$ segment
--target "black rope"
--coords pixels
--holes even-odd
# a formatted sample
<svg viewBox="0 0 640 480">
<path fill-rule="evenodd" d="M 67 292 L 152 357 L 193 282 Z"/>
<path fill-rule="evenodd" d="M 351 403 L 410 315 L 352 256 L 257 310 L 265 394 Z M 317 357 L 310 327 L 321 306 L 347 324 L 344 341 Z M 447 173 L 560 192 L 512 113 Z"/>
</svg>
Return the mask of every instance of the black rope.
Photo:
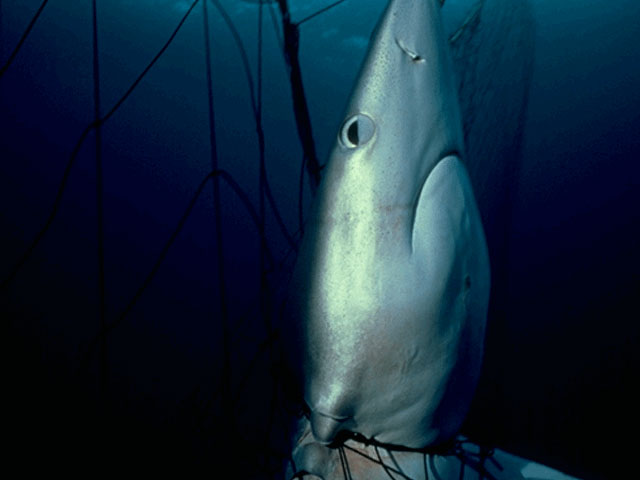
<svg viewBox="0 0 640 480">
<path fill-rule="evenodd" d="M 392 474 L 389 468 L 383 460 L 379 451 L 379 447 L 376 445 L 374 445 L 374 449 L 376 453 L 378 459 L 385 472 L 389 477 L 392 480 L 396 480 L 394 476 Z"/>
<path fill-rule="evenodd" d="M 486 477 L 489 480 L 497 480 L 495 476 L 488 471 L 485 465 L 486 461 L 489 460 L 501 471 L 503 470 L 502 466 L 493 457 L 495 452 L 493 448 L 489 448 L 478 445 L 466 439 L 464 440 L 457 440 L 453 453 L 462 463 L 462 469 L 466 466 L 468 466 L 480 474 L 482 480 Z M 464 449 L 465 444 L 477 445 L 479 449 L 478 454 Z M 460 477 L 462 480 L 463 474 L 461 471 Z"/>
<path fill-rule="evenodd" d="M 37 246 L 49 229 L 57 214 L 66 186 L 71 170 L 82 144 L 95 124 L 90 124 L 83 132 L 72 153 L 66 166 L 53 203 L 52 209 L 43 226 L 37 233 L 23 254 L 16 263 L 8 275 L 0 285 L 0 292 L 6 289 L 22 267 L 30 257 Z"/>
<path fill-rule="evenodd" d="M 98 266 L 98 315 L 100 331 L 104 331 L 106 326 L 105 311 L 106 300 L 105 295 L 105 266 L 104 243 L 104 188 L 102 154 L 102 130 L 100 120 L 100 109 L 101 105 L 98 30 L 97 0 L 92 0 L 92 9 L 93 49 L 94 116 L 95 132 L 96 191 L 97 248 Z M 103 400 L 106 393 L 107 383 L 107 353 L 106 336 L 102 335 L 101 342 L 100 381 Z"/>
<path fill-rule="evenodd" d="M 343 471 L 343 473 L 345 480 L 353 480 L 352 474 L 351 473 L 348 459 L 346 453 L 344 449 L 344 446 L 340 446 L 338 449 L 341 462 Z"/>
<path fill-rule="evenodd" d="M 383 462 L 361 451 L 346 444 L 343 444 L 343 448 L 352 452 L 362 457 L 367 459 L 376 464 L 383 466 Z M 392 467 L 386 466 L 387 469 L 393 473 L 398 475 L 406 480 L 415 480 L 410 477 L 403 473 L 404 472 L 399 471 Z"/>
<path fill-rule="evenodd" d="M 406 480 L 414 480 L 404 473 L 392 455 L 394 451 L 422 454 L 425 480 L 431 477 L 435 480 L 443 480 L 438 471 L 435 464 L 436 456 L 455 458 L 460 462 L 459 478 L 464 480 L 467 466 L 479 474 L 481 479 L 498 480 L 495 476 L 487 470 L 485 463 L 490 460 L 502 472 L 503 468 L 493 457 L 495 449 L 480 446 L 469 440 L 456 439 L 438 446 L 430 448 L 429 452 L 424 449 L 417 449 L 398 446 L 389 447 L 358 434 L 354 434 L 348 437 L 367 446 L 373 447 L 376 454 L 375 458 L 360 450 L 352 447 L 345 443 L 340 443 L 336 448 L 348 450 L 362 457 L 383 468 L 388 477 L 395 480 L 396 476 Z M 385 448 L 391 457 L 395 467 L 385 463 L 380 452 L 380 448 Z M 478 453 L 463 449 L 466 444 L 478 446 Z"/>
<path fill-rule="evenodd" d="M 259 150 L 259 176 L 258 180 L 259 198 L 259 212 L 261 221 L 259 235 L 265 238 L 266 226 L 266 192 L 268 185 L 266 174 L 265 138 L 262 119 L 263 105 L 263 22 L 264 5 L 261 0 L 258 9 L 258 37 L 257 74 L 257 105 L 255 119 Z M 261 243 L 259 254 L 260 286 L 260 310 L 268 341 L 274 332 L 271 320 L 269 286 L 265 261 L 265 251 Z M 276 411 L 277 389 L 277 383 L 272 367 L 269 372 L 272 378 L 271 386 L 272 390 L 268 409 L 267 420 L 264 432 L 264 444 L 268 446 L 272 433 Z M 268 364 L 272 366 L 273 360 L 270 350 L 266 350 Z M 266 468 L 269 458 L 265 455 L 264 460 Z"/>
<path fill-rule="evenodd" d="M 49 0 L 44 0 L 39 7 L 30 21 L 27 27 L 23 33 L 19 41 L 5 63 L 0 69 L 0 78 L 4 75 L 10 66 L 17 56 L 20 50 L 24 44 L 45 7 Z"/>
<path fill-rule="evenodd" d="M 467 16 L 464 20 L 460 27 L 459 27 L 448 37 L 449 43 L 454 44 L 461 36 L 467 28 L 479 20 L 482 9 L 484 5 L 484 0 L 480 0 L 474 6 L 471 12 Z"/>
<path fill-rule="evenodd" d="M 232 189 L 236 195 L 241 201 L 250 217 L 255 225 L 259 225 L 259 217 L 252 205 L 247 195 L 235 181 L 230 174 L 221 169 L 219 170 L 210 172 L 202 181 L 192 198 L 173 232 L 161 251 L 152 269 L 141 286 L 127 306 L 121 314 L 118 320 L 113 323 L 107 328 L 107 332 L 111 331 L 119 325 L 133 308 L 146 289 L 157 272 L 170 248 L 173 243 L 183 228 L 207 182 L 212 179 L 218 177 L 225 181 Z M 273 257 L 271 253 L 264 237 L 260 238 L 266 251 L 270 262 L 274 262 Z"/>
<path fill-rule="evenodd" d="M 398 461 L 394 455 L 394 451 L 389 449 L 387 449 L 387 453 L 393 466 L 399 471 L 404 473 L 402 468 Z"/>
<path fill-rule="evenodd" d="M 0 1 L 0 57 L 3 56 L 4 50 L 4 29 L 3 10 L 3 5 L 1 0 Z"/>
<path fill-rule="evenodd" d="M 298 27 L 299 26 L 308 21 L 323 13 L 324 13 L 345 2 L 347 0 L 339 0 L 328 6 L 323 8 L 312 14 L 295 23 Z"/>
<path fill-rule="evenodd" d="M 263 67 L 263 13 L 263 2 L 260 1 L 258 9 L 258 23 L 257 27 L 258 31 L 258 44 L 257 67 L 257 117 L 259 121 L 259 125 L 262 126 L 262 106 L 263 108 L 262 100 L 263 90 L 262 86 L 263 82 L 263 77 L 262 73 Z"/>
<path fill-rule="evenodd" d="M 239 51 L 249 88 L 250 100 L 254 116 L 257 114 L 257 105 L 254 82 L 246 49 L 238 31 L 230 16 L 219 1 L 220 0 L 211 0 L 211 1 L 218 11 L 229 30 Z"/>
<path fill-rule="evenodd" d="M 299 472 L 297 471 L 297 467 L 294 459 L 292 455 L 291 454 L 287 457 L 291 465 L 292 469 L 294 473 L 291 479 L 292 480 L 296 478 L 301 478 L 305 475 L 304 474 L 303 472 Z"/>
<path fill-rule="evenodd" d="M 264 142 L 264 136 L 258 114 L 258 103 L 256 98 L 254 81 L 245 47 L 243 42 L 232 20 L 224 8 L 218 0 L 210 0 L 218 10 L 225 23 L 229 29 L 239 51 L 248 85 L 250 98 L 255 121 L 258 126 L 259 122 L 261 127 L 257 127 L 259 142 Z M 268 180 L 264 187 L 267 200 L 268 200 L 277 223 L 283 235 L 291 247 L 297 251 L 297 244 L 287 229 L 274 198 Z M 266 166 L 265 167 L 265 178 L 267 177 Z"/>
<path fill-rule="evenodd" d="M 295 239 L 293 235 L 289 233 L 287 228 L 276 204 L 268 179 L 268 173 L 266 169 L 266 163 L 265 168 L 264 175 L 267 180 L 265 183 L 265 191 L 266 197 L 271 207 L 272 212 L 280 229 L 281 232 L 292 249 L 297 252 L 298 248 L 298 244 Z"/>
<path fill-rule="evenodd" d="M 296 124 L 303 151 L 307 160 L 306 166 L 310 181 L 312 194 L 314 194 L 320 181 L 321 173 L 320 163 L 317 156 L 308 106 L 306 100 L 299 58 L 299 27 L 291 19 L 287 0 L 277 0 L 281 13 L 284 37 L 285 59 L 289 71 Z"/>
<path fill-rule="evenodd" d="M 230 411 L 234 413 L 236 412 L 236 406 L 239 406 L 242 393 L 252 374 L 262 354 L 268 350 L 278 338 L 278 333 L 274 332 L 272 336 L 265 339 L 259 344 L 254 355 L 252 356 L 250 364 L 248 365 L 242 378 L 237 382 L 237 386 L 232 399 Z M 218 384 L 207 401 L 204 407 L 202 416 L 205 417 L 209 415 L 215 399 L 222 393 L 222 385 Z M 285 454 L 280 458 L 286 458 Z M 237 324 L 236 328 L 240 328 Z"/>
<path fill-rule="evenodd" d="M 346 467 L 344 463 L 343 453 L 344 453 L 342 448 L 341 447 L 338 449 L 338 453 L 342 471 L 344 479 L 347 480 L 346 469 Z"/>
<path fill-rule="evenodd" d="M 218 177 L 225 181 L 241 201 L 254 224 L 259 226 L 259 217 L 247 195 L 235 181 L 228 172 L 220 169 L 209 173 L 204 178 L 193 196 L 175 228 L 172 232 L 167 242 L 165 243 L 151 269 L 143 282 L 116 320 L 106 326 L 104 333 L 106 335 L 110 334 L 116 328 L 121 325 L 140 299 L 158 272 L 171 247 L 184 227 L 196 203 L 209 180 Z M 91 342 L 85 354 L 85 359 L 81 368 L 86 366 L 95 348 L 100 336 L 104 332 L 100 332 Z M 268 258 L 271 263 L 275 262 L 264 237 L 261 237 L 261 241 L 264 245 L 265 250 L 268 254 Z"/>
<path fill-rule="evenodd" d="M 261 355 L 268 352 L 268 348 L 272 346 L 278 338 L 279 336 L 277 332 L 272 332 L 264 341 L 259 344 L 255 353 L 246 369 L 245 373 L 241 379 L 237 383 L 236 391 L 233 397 L 233 406 L 238 405 L 241 399 L 241 395 L 250 377 L 258 363 L 258 361 Z"/>
<path fill-rule="evenodd" d="M 274 30 L 278 43 L 281 52 L 284 54 L 284 43 L 276 15 L 275 9 L 274 8 L 273 3 L 268 3 L 268 7 L 273 26 Z"/>
<path fill-rule="evenodd" d="M 299 179 L 298 192 L 298 213 L 299 229 L 302 236 L 304 233 L 304 175 L 306 162 L 306 158 L 307 157 L 303 156 L 301 163 Z"/>
<path fill-rule="evenodd" d="M 172 42 L 176 35 L 199 0 L 194 0 L 190 8 L 182 18 L 178 25 L 169 38 L 169 39 L 125 93 L 108 112 L 99 121 L 95 121 L 90 124 L 84 129 L 75 145 L 66 165 L 56 193 L 52 207 L 48 217 L 41 229 L 37 232 L 30 244 L 11 270 L 8 276 L 4 279 L 0 285 L 0 292 L 6 289 L 33 253 L 35 249 L 46 234 L 57 215 L 68 181 L 71 172 L 81 148 L 89 133 L 95 128 L 103 124 L 117 111 L 146 75 L 164 52 Z"/>
<path fill-rule="evenodd" d="M 101 123 L 106 122 L 120 107 L 133 92 L 139 84 L 172 43 L 185 22 L 199 1 L 200 0 L 194 0 L 193 2 L 187 11 L 183 16 L 169 38 L 141 73 L 131 85 L 125 93 L 104 116 L 101 120 Z"/>
<path fill-rule="evenodd" d="M 237 384 L 233 399 L 231 413 L 236 414 L 241 402 L 242 393 L 252 374 L 255 367 L 258 363 L 262 354 L 274 349 L 273 345 L 279 338 L 279 332 L 275 329 L 272 335 L 261 342 L 258 346 L 254 355 L 252 356 L 250 364 L 246 369 L 244 375 Z M 274 406 L 274 410 L 279 409 L 281 414 L 280 417 L 282 424 L 283 444 L 287 444 L 291 441 L 292 434 L 290 430 L 291 425 L 288 421 L 291 417 L 300 416 L 297 408 L 295 411 L 286 408 L 284 395 L 281 388 L 277 388 L 282 386 L 282 381 L 276 369 L 273 376 L 274 378 L 273 385 L 277 386 L 273 391 L 273 401 L 277 402 Z M 221 392 L 221 386 L 219 383 L 203 408 L 201 424 L 210 416 L 212 407 L 215 399 Z M 288 459 L 293 466 L 293 471 L 297 470 L 290 451 L 284 452 L 274 453 L 271 447 L 266 448 L 280 461 Z M 278 402 L 278 394 L 283 396 L 282 402 Z M 280 466 L 277 470 L 281 475 Z M 242 328 L 236 325 L 238 329 Z"/>
<path fill-rule="evenodd" d="M 231 338 L 227 298 L 223 231 L 222 224 L 222 216 L 219 175 L 212 178 L 214 221 L 214 227 L 216 243 L 217 270 L 219 301 L 221 317 L 222 343 L 222 383 L 221 387 L 222 395 L 223 411 L 228 411 L 232 408 L 231 395 Z M 213 172 L 218 171 L 219 167 L 218 162 L 215 115 L 213 89 L 213 76 L 211 58 L 211 43 L 208 8 L 206 0 L 203 3 L 203 25 L 207 90 L 207 103 L 209 119 L 208 125 L 209 129 L 210 153 L 211 167 Z M 223 425 L 222 431 L 230 431 L 231 423 L 228 415 L 224 415 L 222 419 Z"/>
<path fill-rule="evenodd" d="M 266 190 L 265 139 L 262 121 L 262 87 L 263 81 L 262 77 L 263 55 L 263 4 L 261 0 L 259 5 L 258 14 L 258 45 L 257 68 L 257 88 L 256 92 L 257 102 L 255 112 L 256 134 L 257 132 L 259 151 L 259 173 L 258 178 L 259 206 L 260 226 L 259 235 L 264 236 L 266 227 L 266 212 L 265 203 Z M 264 250 L 260 247 L 259 258 L 260 282 L 260 308 L 262 317 L 268 334 L 270 334 L 271 329 L 267 301 L 267 292 L 268 288 L 266 276 Z"/>
</svg>

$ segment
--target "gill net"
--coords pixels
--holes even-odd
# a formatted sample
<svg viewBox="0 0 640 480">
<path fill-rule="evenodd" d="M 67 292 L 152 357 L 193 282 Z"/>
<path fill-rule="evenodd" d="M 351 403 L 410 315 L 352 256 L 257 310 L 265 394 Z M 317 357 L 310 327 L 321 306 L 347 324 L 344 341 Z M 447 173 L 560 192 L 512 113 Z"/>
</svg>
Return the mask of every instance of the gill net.
<svg viewBox="0 0 640 480">
<path fill-rule="evenodd" d="M 90 33 L 90 69 L 84 74 L 91 87 L 91 111 L 87 122 L 76 134 L 60 167 L 59 180 L 49 198 L 43 198 L 39 210 L 45 214 L 28 241 L 8 252 L 0 278 L 0 293 L 9 304 L 24 275 L 34 274 L 28 267 L 56 226 L 80 162 L 93 163 L 96 174 L 82 201 L 91 206 L 97 227 L 90 235 L 96 242 L 96 276 L 97 296 L 92 334 L 85 335 L 73 365 L 77 381 L 92 384 L 101 411 L 109 410 L 117 397 L 112 365 L 114 336 L 145 313 L 139 305 L 154 284 L 194 213 L 205 200 L 211 202 L 209 213 L 213 229 L 211 269 L 216 292 L 211 294 L 213 305 L 211 309 L 219 354 L 212 368 L 218 371 L 208 385 L 193 385 L 175 404 L 176 418 L 191 425 L 203 447 L 202 455 L 215 466 L 233 452 L 243 451 L 244 463 L 235 466 L 237 478 L 282 478 L 289 456 L 293 431 L 292 418 L 300 418 L 303 406 L 289 397 L 280 366 L 281 350 L 278 317 L 287 281 L 304 228 L 306 208 L 320 180 L 322 168 L 318 155 L 305 91 L 303 64 L 299 54 L 306 27 L 331 10 L 350 7 L 347 0 L 334 1 L 294 19 L 287 0 L 242 0 L 254 15 L 252 39 L 256 44 L 250 56 L 246 39 L 231 13 L 233 2 L 220 0 L 177 1 L 171 28 L 162 33 L 165 37 L 118 95 L 103 95 L 110 80 L 103 67 L 101 18 L 104 5 L 100 0 L 90 0 L 87 29 Z M 106 190 L 112 189 L 104 173 L 112 150 L 108 127 L 118 122 L 119 112 L 127 107 L 187 27 L 199 21 L 201 34 L 192 48 L 201 54 L 206 81 L 206 121 L 197 127 L 207 167 L 175 209 L 171 226 L 151 249 L 155 253 L 132 285 L 126 300 L 114 309 L 106 253 L 111 248 L 104 231 L 112 228 L 105 215 Z M 222 53 L 215 50 L 214 41 L 222 26 L 234 45 L 238 69 L 245 85 L 257 151 L 254 157 L 239 159 L 227 150 L 223 153 L 233 161 L 253 164 L 257 178 L 250 187 L 227 167 L 231 164 L 221 157 L 220 135 L 225 133 L 225 120 L 216 109 L 219 92 L 213 85 L 219 81 L 214 60 Z M 297 160 L 291 159 L 289 167 L 297 181 L 289 186 L 297 205 L 283 214 L 283 203 L 269 174 L 270 163 L 269 136 L 264 123 L 271 121 L 265 107 L 265 71 L 267 35 L 271 49 L 275 44 L 286 70 L 291 111 L 295 132 Z M 239 306 L 228 280 L 234 267 L 228 261 L 230 217 L 243 216 L 253 232 L 258 268 L 242 276 L 258 275 L 249 281 L 258 293 Z M 10 44 L 1 30 L 0 93 L 7 98 L 6 77 L 24 75 L 37 66 L 21 63 L 22 50 L 29 46 L 30 38 L 43 22 L 62 22 L 63 7 L 53 11 L 57 0 L 45 0 L 31 6 L 32 15 L 19 36 Z M 385 460 L 377 445 L 361 451 L 346 443 L 337 447 L 343 478 L 351 478 L 349 462 L 355 454 L 382 468 L 390 478 L 410 478 Z M 478 25 L 484 1 L 477 4 L 450 38 L 454 51 Z M 449 453 L 481 473 L 489 453 L 471 454 L 457 442 Z M 439 478 L 433 455 L 424 454 L 424 478 Z M 148 18 L 154 15 L 151 1 L 148 6 L 137 5 Z M 6 11 L 12 2 L 0 2 L 0 12 Z M 153 164 L 148 164 L 148 175 L 155 176 Z"/>
</svg>

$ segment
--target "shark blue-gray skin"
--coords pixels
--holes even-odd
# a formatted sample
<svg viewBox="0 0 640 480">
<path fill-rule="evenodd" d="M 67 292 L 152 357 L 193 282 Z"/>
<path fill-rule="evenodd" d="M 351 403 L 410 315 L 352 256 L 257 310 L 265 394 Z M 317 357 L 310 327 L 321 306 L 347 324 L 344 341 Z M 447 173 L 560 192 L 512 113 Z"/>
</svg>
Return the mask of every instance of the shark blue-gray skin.
<svg viewBox="0 0 640 480">
<path fill-rule="evenodd" d="M 484 18 L 518 21 L 528 16 L 523 2 L 488 0 L 467 7 L 463 23 L 445 33 L 438 0 L 392 0 L 373 34 L 368 52 L 323 178 L 294 273 L 288 311 L 293 334 L 290 346 L 292 368 L 297 367 L 309 409 L 314 451 L 335 440 L 341 431 L 352 431 L 383 444 L 421 449 L 448 439 L 457 432 L 467 412 L 479 376 L 489 295 L 489 264 L 481 217 L 490 223 L 490 233 L 500 245 L 501 224 L 491 212 L 504 200 L 504 163 L 517 154 L 526 95 L 526 76 L 531 57 L 525 50 L 528 23 L 522 23 L 522 35 L 503 45 L 494 42 L 515 29 L 505 21 L 486 29 Z M 515 73 L 509 80 L 499 80 L 500 73 Z M 479 212 L 473 189 L 480 197 Z"/>
<path fill-rule="evenodd" d="M 341 430 L 350 430 L 380 443 L 419 448 L 447 439 L 458 430 L 465 416 L 479 375 L 489 294 L 489 260 L 481 221 L 465 166 L 463 133 L 457 90 L 438 0 L 391 0 L 373 35 L 369 50 L 348 107 L 338 139 L 326 167 L 294 273 L 292 309 L 302 328 L 304 395 L 311 412 L 311 425 L 315 440 L 329 445 Z"/>
</svg>

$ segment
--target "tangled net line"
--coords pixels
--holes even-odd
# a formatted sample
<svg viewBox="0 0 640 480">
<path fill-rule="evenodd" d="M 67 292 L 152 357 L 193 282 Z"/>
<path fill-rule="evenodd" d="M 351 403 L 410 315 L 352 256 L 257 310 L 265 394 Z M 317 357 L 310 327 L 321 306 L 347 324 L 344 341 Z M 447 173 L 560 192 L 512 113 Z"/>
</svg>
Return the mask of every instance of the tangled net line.
<svg viewBox="0 0 640 480">
<path fill-rule="evenodd" d="M 486 462 L 491 462 L 500 472 L 504 469 L 494 457 L 495 449 L 480 447 L 467 439 L 457 438 L 448 448 L 440 449 L 435 453 L 424 450 L 409 450 L 422 455 L 422 466 L 424 475 L 417 479 L 405 473 L 396 461 L 392 466 L 385 462 L 379 450 L 385 449 L 390 458 L 392 449 L 379 446 L 375 442 L 363 441 L 364 446 L 374 446 L 375 457 L 370 455 L 343 442 L 334 447 L 338 450 L 341 472 L 344 480 L 353 480 L 352 472 L 347 455 L 347 451 L 359 456 L 380 467 L 391 480 L 401 479 L 406 480 L 443 480 L 435 461 L 437 457 L 454 457 L 461 463 L 457 480 L 464 480 L 467 467 L 479 474 L 480 480 L 498 480 L 486 467 Z M 293 458 L 290 462 L 296 471 L 289 480 L 302 479 L 311 474 L 303 470 L 297 470 Z M 475 447 L 475 450 L 468 450 L 467 446 Z"/>
</svg>

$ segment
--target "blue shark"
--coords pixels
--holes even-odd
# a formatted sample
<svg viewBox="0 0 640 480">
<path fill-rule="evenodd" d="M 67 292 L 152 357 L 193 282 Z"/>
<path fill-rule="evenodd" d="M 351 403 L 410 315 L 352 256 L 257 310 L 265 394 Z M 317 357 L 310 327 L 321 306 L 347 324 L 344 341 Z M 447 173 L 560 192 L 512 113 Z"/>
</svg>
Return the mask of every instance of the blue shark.
<svg viewBox="0 0 640 480">
<path fill-rule="evenodd" d="M 302 331 L 305 400 L 311 411 L 311 424 L 316 440 L 330 444 L 342 430 L 353 431 L 377 442 L 419 448 L 447 439 L 458 430 L 464 418 L 479 375 L 489 294 L 489 259 L 481 220 L 463 158 L 466 152 L 456 82 L 437 0 L 392 0 L 375 31 L 334 148 L 329 159 L 295 269 L 292 305 Z"/>
<path fill-rule="evenodd" d="M 420 450 L 441 445 L 456 436 L 468 411 L 480 375 L 491 284 L 490 256 L 501 247 L 501 235 L 505 214 L 500 209 L 507 173 L 506 160 L 517 153 L 531 57 L 526 27 L 503 50 L 492 42 L 513 31 L 506 19 L 522 20 L 528 18 L 524 1 L 514 7 L 503 0 L 488 0 L 464 5 L 462 19 L 452 28 L 443 21 L 462 2 L 431 0 L 390 0 L 374 32 L 318 190 L 293 275 L 286 316 L 290 330 L 288 349 L 291 369 L 297 375 L 309 413 L 299 434 L 294 456 L 309 472 L 332 479 L 326 468 L 337 463 L 334 447 L 346 438 L 391 449 Z M 482 28 L 484 15 L 500 19 L 500 29 Z M 513 86 L 501 81 L 500 74 L 512 73 Z"/>
</svg>

